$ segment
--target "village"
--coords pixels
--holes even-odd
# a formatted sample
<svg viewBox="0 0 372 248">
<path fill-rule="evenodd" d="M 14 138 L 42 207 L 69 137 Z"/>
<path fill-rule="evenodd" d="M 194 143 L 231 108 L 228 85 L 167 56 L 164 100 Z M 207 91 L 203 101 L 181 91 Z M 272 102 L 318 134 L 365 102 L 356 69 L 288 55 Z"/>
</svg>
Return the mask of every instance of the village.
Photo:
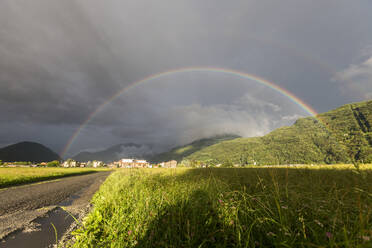
<svg viewBox="0 0 372 248">
<path fill-rule="evenodd" d="M 61 166 L 66 168 L 73 167 L 80 167 L 82 168 L 87 167 L 100 168 L 98 167 L 119 168 L 176 168 L 177 166 L 177 161 L 173 160 L 156 164 L 152 164 L 148 161 L 141 159 L 123 158 L 119 160 L 111 163 L 107 164 L 101 161 L 96 161 L 80 162 L 70 159 L 67 160 L 61 164 Z"/>
<path fill-rule="evenodd" d="M 154 164 L 142 159 L 123 158 L 117 161 L 109 163 L 105 163 L 102 161 L 96 161 L 80 162 L 72 159 L 68 159 L 63 162 L 58 161 L 44 162 L 39 163 L 25 162 L 4 162 L 4 163 L 0 161 L 0 167 L 53 167 L 76 168 L 104 168 L 102 167 L 111 168 L 176 168 L 178 163 L 174 160 Z"/>
</svg>

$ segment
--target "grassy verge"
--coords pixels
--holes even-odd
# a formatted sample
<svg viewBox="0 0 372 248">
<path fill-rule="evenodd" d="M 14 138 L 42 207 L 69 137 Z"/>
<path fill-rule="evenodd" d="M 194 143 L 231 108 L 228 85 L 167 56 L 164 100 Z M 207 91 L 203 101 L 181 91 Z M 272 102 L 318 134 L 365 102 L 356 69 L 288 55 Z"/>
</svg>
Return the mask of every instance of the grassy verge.
<svg viewBox="0 0 372 248">
<path fill-rule="evenodd" d="M 76 168 L 0 168 L 0 188 L 36 182 L 53 179 L 69 176 L 83 174 L 92 173 L 96 171 L 96 169 Z"/>
<path fill-rule="evenodd" d="M 131 169 L 118 171 L 110 176 L 93 198 L 94 208 L 85 220 L 83 226 L 74 234 L 76 241 L 72 247 L 372 247 L 372 170 L 366 167 L 362 170 L 347 169 L 331 167 L 327 169 L 303 168 L 257 168 L 235 169 L 211 169 L 141 170 Z"/>
</svg>

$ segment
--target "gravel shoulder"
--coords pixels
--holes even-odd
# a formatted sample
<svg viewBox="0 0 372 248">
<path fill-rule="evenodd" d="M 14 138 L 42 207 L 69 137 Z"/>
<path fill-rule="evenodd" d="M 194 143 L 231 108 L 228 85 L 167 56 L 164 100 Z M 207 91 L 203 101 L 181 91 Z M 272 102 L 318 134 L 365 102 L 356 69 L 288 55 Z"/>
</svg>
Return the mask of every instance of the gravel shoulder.
<svg viewBox="0 0 372 248">
<path fill-rule="evenodd" d="M 0 240 L 16 230 L 23 229 L 27 229 L 29 224 L 35 219 L 45 215 L 50 211 L 58 206 L 62 203 L 70 213 L 79 215 L 82 210 L 88 205 L 91 198 L 98 189 L 101 184 L 111 172 L 99 172 L 80 176 L 74 176 L 52 181 L 29 185 L 19 186 L 1 190 L 0 193 Z"/>
</svg>

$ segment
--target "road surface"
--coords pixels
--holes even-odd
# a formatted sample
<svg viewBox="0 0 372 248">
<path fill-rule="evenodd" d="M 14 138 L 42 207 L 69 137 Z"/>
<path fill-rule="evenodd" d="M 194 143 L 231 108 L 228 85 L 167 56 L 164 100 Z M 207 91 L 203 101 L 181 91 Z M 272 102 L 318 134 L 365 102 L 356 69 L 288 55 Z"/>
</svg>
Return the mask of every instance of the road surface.
<svg viewBox="0 0 372 248">
<path fill-rule="evenodd" d="M 30 228 L 30 222 L 46 214 L 58 205 L 65 204 L 70 212 L 76 214 L 89 204 L 90 199 L 97 190 L 101 184 L 111 172 L 98 172 L 92 174 L 68 177 L 61 179 L 45 182 L 9 188 L 0 190 L 0 240 L 16 230 L 26 230 Z"/>
</svg>

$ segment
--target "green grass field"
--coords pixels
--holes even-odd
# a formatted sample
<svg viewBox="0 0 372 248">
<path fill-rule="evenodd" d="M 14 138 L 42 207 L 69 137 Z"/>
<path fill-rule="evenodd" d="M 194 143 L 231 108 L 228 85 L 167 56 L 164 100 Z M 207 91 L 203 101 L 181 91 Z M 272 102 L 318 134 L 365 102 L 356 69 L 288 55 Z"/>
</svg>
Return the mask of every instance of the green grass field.
<svg viewBox="0 0 372 248">
<path fill-rule="evenodd" d="M 372 247 L 372 166 L 362 166 L 359 171 L 347 166 L 329 167 L 316 166 L 309 168 L 284 168 L 203 169 L 123 169 L 112 174 L 101 187 L 92 200 L 95 207 L 85 219 L 81 228 L 74 233 L 76 240 L 72 247 L 291 247 Z"/>
<path fill-rule="evenodd" d="M 30 183 L 59 178 L 74 175 L 91 173 L 97 170 L 96 169 L 84 168 L 18 168 L 20 167 L 14 168 L 8 168 L 4 167 L 0 169 L 0 188 L 3 188 L 11 186 Z"/>
</svg>

